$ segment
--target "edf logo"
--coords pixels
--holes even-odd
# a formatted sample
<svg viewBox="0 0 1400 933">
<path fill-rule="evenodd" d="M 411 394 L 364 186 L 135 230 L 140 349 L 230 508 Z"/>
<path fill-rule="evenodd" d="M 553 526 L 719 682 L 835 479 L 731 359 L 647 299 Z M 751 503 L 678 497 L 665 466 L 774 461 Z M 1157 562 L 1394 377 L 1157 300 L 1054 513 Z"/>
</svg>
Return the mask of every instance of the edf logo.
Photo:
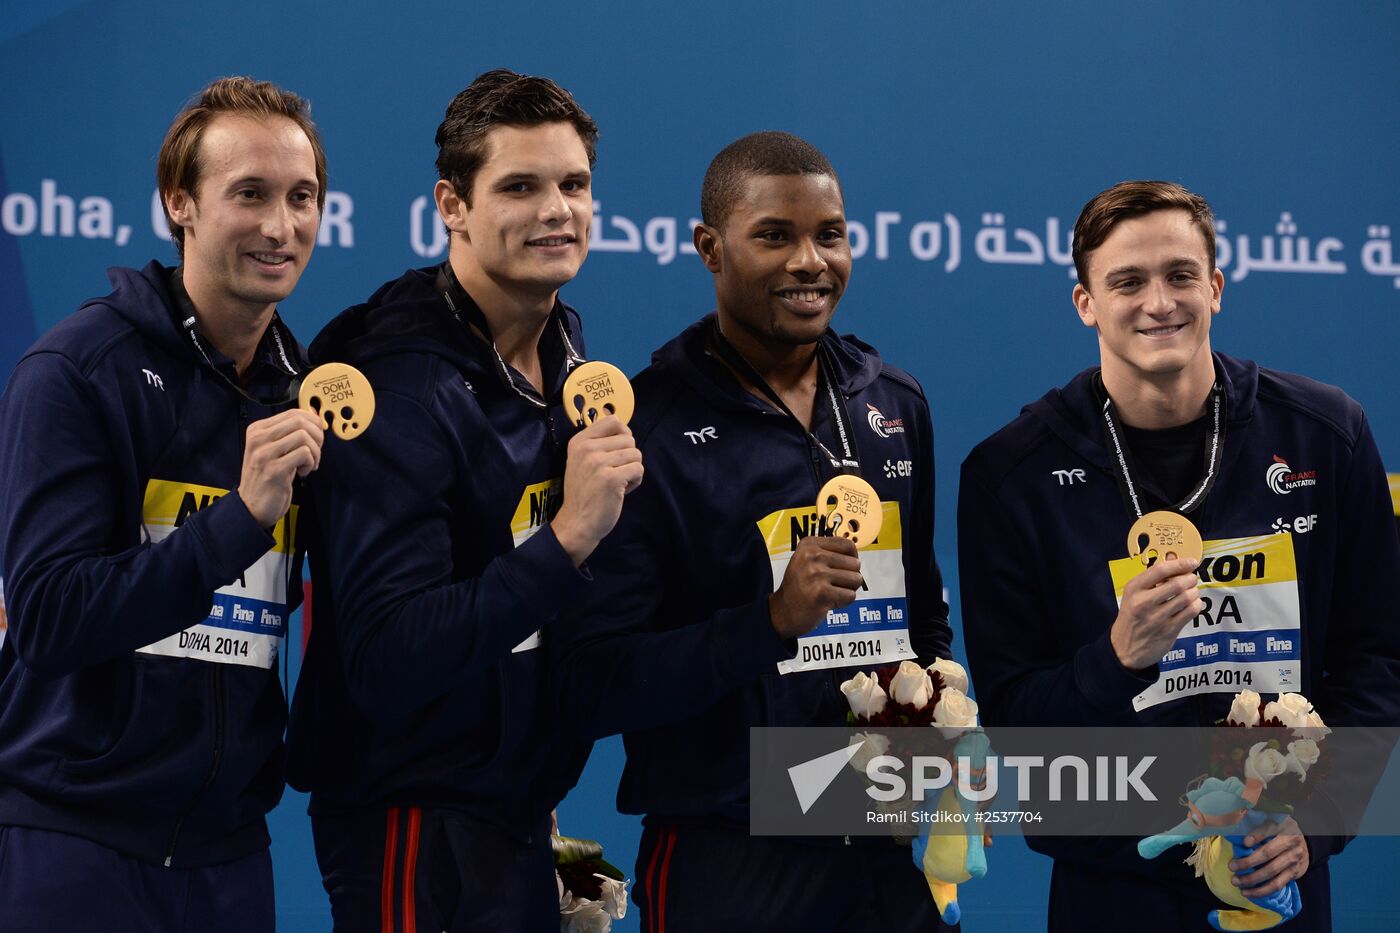
<svg viewBox="0 0 1400 933">
<path fill-rule="evenodd" d="M 1051 473 L 1056 477 L 1060 486 L 1073 485 L 1077 482 L 1082 483 L 1087 483 L 1086 472 L 1082 469 L 1077 468 L 1068 470 L 1055 470 Z"/>
</svg>

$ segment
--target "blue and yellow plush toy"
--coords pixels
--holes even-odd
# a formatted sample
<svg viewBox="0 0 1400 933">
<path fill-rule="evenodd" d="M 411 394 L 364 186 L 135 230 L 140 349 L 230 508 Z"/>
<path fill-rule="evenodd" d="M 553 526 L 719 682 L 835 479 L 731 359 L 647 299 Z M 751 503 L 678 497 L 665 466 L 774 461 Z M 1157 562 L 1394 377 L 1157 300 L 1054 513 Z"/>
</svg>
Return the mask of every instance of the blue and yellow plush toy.
<svg viewBox="0 0 1400 933">
<path fill-rule="evenodd" d="M 1186 861 L 1195 867 L 1197 877 L 1204 877 L 1212 893 L 1236 910 L 1213 910 L 1207 915 L 1211 926 L 1217 930 L 1234 931 L 1270 929 L 1298 915 L 1302 901 L 1295 881 L 1279 891 L 1262 898 L 1246 898 L 1231 880 L 1234 875 L 1227 867 L 1232 859 L 1246 857 L 1256 850 L 1243 846 L 1243 838 L 1267 821 L 1269 816 L 1253 809 L 1258 800 L 1260 788 L 1254 779 L 1247 785 L 1236 777 L 1222 779 L 1211 777 L 1187 794 L 1188 818 L 1169 831 L 1142 839 L 1137 846 L 1143 858 L 1154 858 L 1175 845 L 1192 842 L 1194 850 Z M 1249 872 L 1242 872 L 1239 877 L 1246 878 Z"/>
<path fill-rule="evenodd" d="M 960 793 L 955 781 L 940 792 L 932 820 L 924 823 L 919 836 L 912 841 L 913 860 L 923 873 L 944 922 L 952 926 L 960 921 L 960 909 L 957 900 L 957 884 L 985 876 L 987 870 L 982 824 L 976 821 L 977 804 Z M 965 734 L 954 747 L 955 758 L 968 758 L 972 777 L 980 776 L 984 771 L 990 742 L 983 732 Z M 935 820 L 939 826 L 961 826 L 961 833 L 930 832 Z"/>
</svg>

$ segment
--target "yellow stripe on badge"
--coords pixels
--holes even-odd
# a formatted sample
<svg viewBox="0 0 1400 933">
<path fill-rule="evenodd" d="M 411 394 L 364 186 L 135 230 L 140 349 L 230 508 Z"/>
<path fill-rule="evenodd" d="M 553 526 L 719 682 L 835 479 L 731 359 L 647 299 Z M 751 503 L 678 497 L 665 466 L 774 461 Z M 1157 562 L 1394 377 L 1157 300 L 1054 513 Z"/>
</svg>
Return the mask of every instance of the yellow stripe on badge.
<svg viewBox="0 0 1400 933">
<path fill-rule="evenodd" d="M 524 488 L 511 522 L 512 535 L 519 545 L 522 535 L 527 537 L 549 520 L 558 506 L 556 499 L 562 495 L 562 478 L 553 478 L 545 481 L 528 485 Z"/>
<path fill-rule="evenodd" d="M 178 528 L 192 514 L 211 505 L 223 496 L 228 494 L 228 490 L 196 484 L 158 479 L 150 479 L 147 485 L 143 501 L 143 524 L 150 527 Z M 272 532 L 275 540 L 273 551 L 291 553 L 300 506 L 293 505 L 287 515 L 277 523 Z"/>
<path fill-rule="evenodd" d="M 1287 533 L 1205 541 L 1201 567 L 1198 571 L 1201 590 L 1219 587 L 1235 588 L 1284 582 L 1296 582 L 1297 574 L 1292 535 Z M 1109 562 L 1116 595 L 1120 600 L 1126 584 L 1146 569 L 1138 557 L 1126 557 Z"/>
<path fill-rule="evenodd" d="M 801 538 L 824 531 L 823 523 L 814 507 L 777 510 L 757 521 L 758 529 L 765 542 L 770 557 L 793 552 Z M 898 502 L 886 501 L 882 504 L 883 520 L 877 540 L 862 548 L 864 552 L 884 550 L 898 550 L 902 548 L 902 534 Z"/>
<path fill-rule="evenodd" d="M 1389 488 L 1394 514 L 1400 518 L 1400 473 L 1390 473 L 1388 476 Z"/>
</svg>

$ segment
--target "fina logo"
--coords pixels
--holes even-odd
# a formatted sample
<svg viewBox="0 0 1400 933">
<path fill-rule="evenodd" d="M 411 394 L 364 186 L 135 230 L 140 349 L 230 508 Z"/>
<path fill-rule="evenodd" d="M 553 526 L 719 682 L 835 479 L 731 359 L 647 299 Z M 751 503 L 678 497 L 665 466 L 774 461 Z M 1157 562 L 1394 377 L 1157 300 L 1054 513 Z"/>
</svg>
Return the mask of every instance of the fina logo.
<svg viewBox="0 0 1400 933">
<path fill-rule="evenodd" d="M 887 438 L 893 434 L 904 433 L 905 429 L 902 419 L 887 419 L 874 405 L 868 404 L 867 422 L 874 433 L 883 438 Z"/>
<path fill-rule="evenodd" d="M 1280 495 L 1287 495 L 1296 488 L 1316 486 L 1317 471 L 1294 472 L 1287 462 L 1275 454 L 1272 463 L 1266 470 L 1266 483 L 1273 492 Z"/>
</svg>

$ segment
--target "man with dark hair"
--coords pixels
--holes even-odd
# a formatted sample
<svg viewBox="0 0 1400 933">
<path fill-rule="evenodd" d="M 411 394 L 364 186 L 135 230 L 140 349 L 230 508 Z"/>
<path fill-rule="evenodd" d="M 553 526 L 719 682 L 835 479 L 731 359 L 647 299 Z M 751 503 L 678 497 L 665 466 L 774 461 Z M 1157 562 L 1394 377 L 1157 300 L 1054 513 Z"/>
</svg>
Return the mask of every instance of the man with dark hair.
<svg viewBox="0 0 1400 933">
<path fill-rule="evenodd" d="M 578 614 L 560 627 L 550 674 L 561 697 L 556 714 L 586 738 L 624 732 L 628 758 L 618 798 L 621 811 L 646 815 L 634 893 L 647 930 L 937 930 L 939 913 L 909 850 L 886 839 L 782 839 L 749 836 L 749 727 L 845 724 L 847 704 L 837 686 L 855 673 L 851 656 L 864 668 L 906 659 L 947 658 L 951 636 L 932 544 L 934 483 L 929 408 L 917 383 L 855 337 L 839 337 L 828 327 L 852 270 L 841 187 L 825 157 L 789 133 L 764 132 L 741 138 L 716 156 L 704 180 L 705 221 L 694 230 L 695 248 L 714 278 L 716 309 L 659 350 L 635 383 L 639 407 L 632 424 L 648 465 L 648 479 L 592 561 L 598 581 Z M 820 488 L 837 474 L 861 471 L 885 505 L 879 540 L 860 555 L 848 539 L 828 535 L 814 508 Z M 863 606 L 900 606 L 879 631 L 840 633 L 827 613 L 860 597 Z M 905 464 L 898 472 L 877 469 L 881 461 Z"/>
<path fill-rule="evenodd" d="M 315 418 L 291 406 L 304 356 L 275 309 L 293 290 L 314 248 L 326 178 L 324 156 L 306 101 L 267 82 L 226 77 L 205 88 L 175 120 L 159 153 L 156 176 L 182 264 L 110 271 L 114 293 L 91 301 L 40 339 L 21 359 L 0 402 L 0 529 L 4 529 L 9 630 L 0 658 L 0 930 L 271 931 L 276 923 L 265 814 L 281 798 L 285 701 L 276 670 L 289 612 L 300 599 L 300 551 L 296 545 L 297 479 L 318 467 L 324 431 Z"/>
<path fill-rule="evenodd" d="M 448 260 L 438 267 L 410 271 L 333 320 L 311 346 L 313 359 L 347 361 L 362 369 L 376 390 L 376 419 L 356 442 L 330 450 L 317 485 L 316 618 L 292 711 L 290 776 L 294 786 L 308 790 L 317 854 L 337 930 L 558 930 L 560 909 L 550 845 L 551 810 L 577 778 L 590 746 L 557 738 L 540 702 L 540 645 L 553 637 L 551 622 L 591 584 L 585 560 L 619 517 L 624 495 L 642 481 L 641 458 L 624 423 L 609 416 L 574 434 L 560 407 L 560 385 L 584 352 L 578 314 L 557 297 L 586 257 L 591 220 L 594 123 L 566 91 L 547 79 L 493 70 L 455 97 L 437 134 L 440 175 L 434 191 L 439 215 L 450 231 Z"/>
<path fill-rule="evenodd" d="M 1261 694 L 1302 692 L 1329 725 L 1390 725 L 1400 713 L 1400 546 L 1389 524 L 1385 478 L 1363 410 L 1338 389 L 1211 351 L 1210 323 L 1220 308 L 1224 277 L 1215 264 L 1213 214 L 1201 197 L 1169 182 L 1123 182 L 1091 199 L 1076 223 L 1073 252 L 1080 278 L 1072 297 L 1082 323 L 1096 331 L 1102 363 L 1026 407 L 1017 419 L 974 449 L 962 466 L 959 508 L 959 565 L 969 659 L 986 725 L 1206 726 L 1224 718 L 1242 686 Z M 1135 930 L 1207 929 L 1207 912 L 1222 906 L 1179 858 L 1141 859 L 1131 839 L 1027 837 L 1029 846 L 1055 858 L 1049 906 L 1051 930 L 1080 930 L 1092 915 L 1120 917 Z M 1256 851 L 1230 864 L 1245 897 L 1266 897 L 1297 880 L 1304 908 L 1288 929 L 1330 930 L 1327 858 L 1341 847 L 1337 837 L 1306 837 L 1306 816 L 1258 828 L 1243 843 Z M 1129 526 L 1153 509 L 1187 515 L 1205 541 L 1204 563 L 1166 553 L 1148 567 L 1125 553 Z M 1263 575 L 1248 582 L 1206 569 L 1252 563 Z"/>
</svg>

